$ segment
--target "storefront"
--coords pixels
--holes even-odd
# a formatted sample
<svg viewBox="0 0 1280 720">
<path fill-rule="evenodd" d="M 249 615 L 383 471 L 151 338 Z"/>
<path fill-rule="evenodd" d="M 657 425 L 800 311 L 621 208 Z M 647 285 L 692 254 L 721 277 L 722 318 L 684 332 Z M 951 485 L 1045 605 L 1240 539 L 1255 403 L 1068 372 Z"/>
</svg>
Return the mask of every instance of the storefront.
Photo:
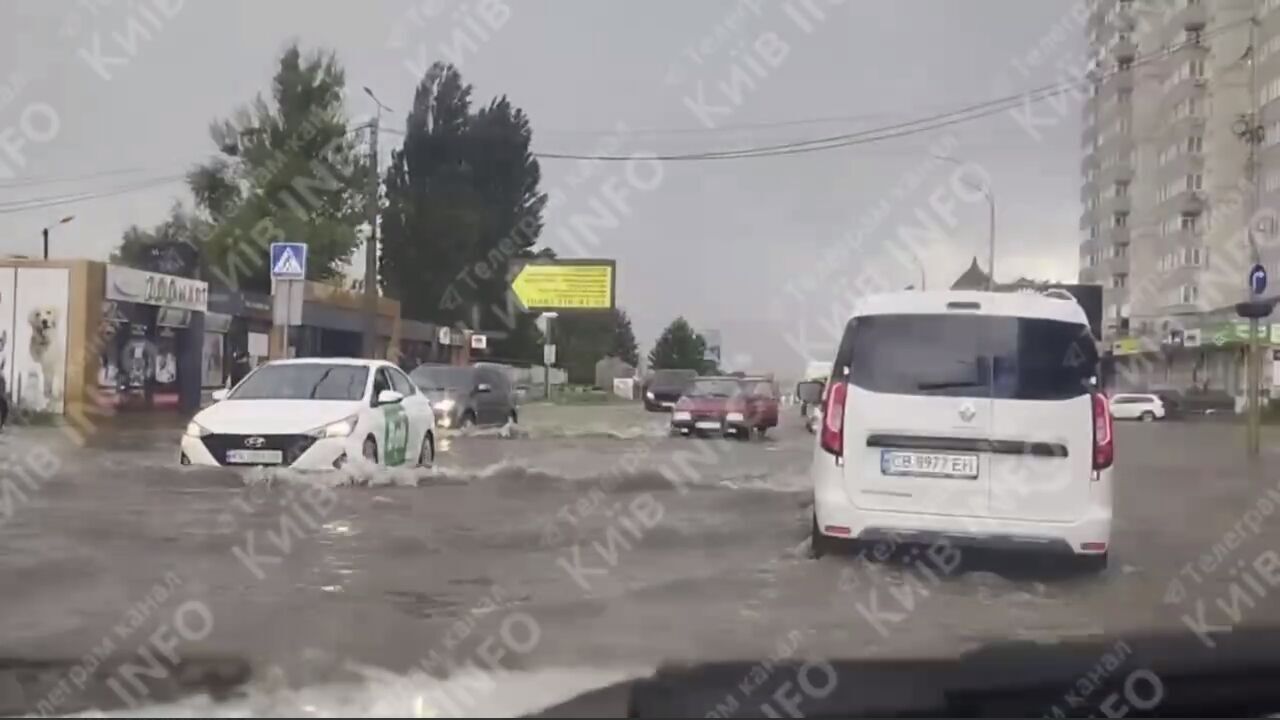
<svg viewBox="0 0 1280 720">
<path fill-rule="evenodd" d="M 204 341 L 202 352 L 202 384 L 205 389 L 225 386 L 230 378 L 232 365 L 237 354 L 242 352 L 248 354 L 248 368 L 253 368 L 269 360 L 269 338 L 272 324 L 270 295 L 236 291 L 224 288 L 211 288 L 209 296 L 209 311 L 206 318 Z"/>
<path fill-rule="evenodd" d="M 208 309 L 208 286 L 202 281 L 107 264 L 102 312 L 102 333 L 97 381 L 99 406 L 122 411 L 184 408 L 197 401 L 206 366 L 201 356 L 205 345 L 205 314 Z"/>
</svg>

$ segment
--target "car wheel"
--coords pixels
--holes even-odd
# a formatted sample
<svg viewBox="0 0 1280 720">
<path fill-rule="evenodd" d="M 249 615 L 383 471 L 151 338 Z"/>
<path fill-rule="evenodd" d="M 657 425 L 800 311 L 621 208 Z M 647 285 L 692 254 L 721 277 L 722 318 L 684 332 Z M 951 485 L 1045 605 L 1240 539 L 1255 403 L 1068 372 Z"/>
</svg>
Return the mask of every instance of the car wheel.
<svg viewBox="0 0 1280 720">
<path fill-rule="evenodd" d="M 433 465 L 435 452 L 434 447 L 434 442 L 431 432 L 426 432 L 424 436 L 419 458 L 418 465 L 424 468 L 429 468 Z"/>
<path fill-rule="evenodd" d="M 509 423 L 514 424 L 518 424 L 518 418 L 517 411 L 513 409 L 510 412 L 508 418 Z"/>
<path fill-rule="evenodd" d="M 362 456 L 367 460 L 375 464 L 378 462 L 378 454 L 376 441 L 373 437 L 369 437 L 364 440 L 362 451 Z"/>
<path fill-rule="evenodd" d="M 1144 411 L 1140 417 L 1143 422 L 1151 422 L 1155 420 L 1155 414 L 1151 411 Z"/>
</svg>

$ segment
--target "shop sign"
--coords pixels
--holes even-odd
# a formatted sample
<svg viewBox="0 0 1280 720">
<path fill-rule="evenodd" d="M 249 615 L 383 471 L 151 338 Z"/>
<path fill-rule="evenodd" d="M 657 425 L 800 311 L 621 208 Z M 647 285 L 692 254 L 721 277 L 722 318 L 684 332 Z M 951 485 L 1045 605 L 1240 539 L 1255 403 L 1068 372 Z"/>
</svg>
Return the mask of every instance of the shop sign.
<svg viewBox="0 0 1280 720">
<path fill-rule="evenodd" d="M 208 310 L 208 284 L 202 281 L 108 264 L 106 275 L 106 299 L 204 312 Z"/>
<path fill-rule="evenodd" d="M 479 334 L 473 334 L 470 340 L 471 349 L 482 350 L 487 349 L 487 336 Z"/>
<path fill-rule="evenodd" d="M 1142 351 L 1142 342 L 1140 338 L 1124 338 L 1113 341 L 1113 355 L 1128 355 L 1137 354 Z"/>
</svg>

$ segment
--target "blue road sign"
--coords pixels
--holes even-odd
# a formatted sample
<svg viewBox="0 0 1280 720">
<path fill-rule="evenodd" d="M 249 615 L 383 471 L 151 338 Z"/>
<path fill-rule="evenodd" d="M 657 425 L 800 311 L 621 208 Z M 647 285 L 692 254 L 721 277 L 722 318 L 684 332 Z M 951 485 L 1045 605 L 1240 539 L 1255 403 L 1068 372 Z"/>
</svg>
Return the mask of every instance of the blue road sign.
<svg viewBox="0 0 1280 720">
<path fill-rule="evenodd" d="M 271 243 L 270 249 L 271 275 L 273 279 L 282 280 L 300 280 L 305 279 L 307 252 L 307 245 L 303 243 Z"/>
<path fill-rule="evenodd" d="M 1255 264 L 1252 268 L 1249 275 L 1249 285 L 1254 295 L 1261 295 L 1265 292 L 1267 285 L 1267 273 L 1265 267 L 1260 264 Z"/>
</svg>

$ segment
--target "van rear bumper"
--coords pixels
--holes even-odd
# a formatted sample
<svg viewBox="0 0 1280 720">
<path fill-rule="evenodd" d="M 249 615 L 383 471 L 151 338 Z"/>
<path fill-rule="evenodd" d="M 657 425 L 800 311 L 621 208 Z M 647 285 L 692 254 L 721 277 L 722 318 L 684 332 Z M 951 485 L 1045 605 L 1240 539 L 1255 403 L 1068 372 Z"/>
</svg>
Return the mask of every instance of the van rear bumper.
<svg viewBox="0 0 1280 720">
<path fill-rule="evenodd" d="M 945 542 L 956 546 L 1028 550 L 1080 555 L 1100 554 L 1109 550 L 1112 520 L 1109 508 L 1094 507 L 1080 520 L 1069 522 L 1030 521 L 997 518 L 867 510 L 855 507 L 841 489 L 814 495 L 819 532 L 834 538 L 873 542 L 885 540 L 900 543 L 932 544 Z M 849 528 L 849 535 L 824 531 L 829 526 Z"/>
</svg>

